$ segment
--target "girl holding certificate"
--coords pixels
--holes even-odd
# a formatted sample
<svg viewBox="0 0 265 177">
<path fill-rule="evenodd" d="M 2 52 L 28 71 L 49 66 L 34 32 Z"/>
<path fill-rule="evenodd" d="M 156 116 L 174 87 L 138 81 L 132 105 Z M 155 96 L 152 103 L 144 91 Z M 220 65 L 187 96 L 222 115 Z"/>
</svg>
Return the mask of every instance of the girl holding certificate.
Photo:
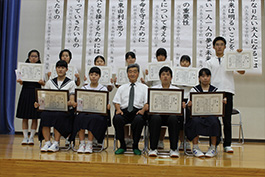
<svg viewBox="0 0 265 177">
<path fill-rule="evenodd" d="M 220 142 L 221 130 L 221 126 L 218 117 L 214 116 L 209 116 L 211 117 L 194 117 L 187 120 L 185 132 L 188 139 L 193 142 L 193 147 L 192 151 L 194 156 L 197 157 L 213 157 L 217 155 L 216 147 L 219 143 Z M 194 87 L 190 90 L 190 94 L 192 92 L 216 92 L 217 88 L 211 85 L 210 86 L 211 78 L 211 74 L 210 70 L 206 68 L 202 68 L 199 72 L 199 80 L 200 84 Z M 201 151 L 198 145 L 199 135 L 208 136 L 209 136 L 211 141 L 211 145 L 208 150 L 205 154 Z M 190 100 L 188 103 L 188 107 L 192 106 L 192 102 Z"/>
<path fill-rule="evenodd" d="M 24 145 L 34 145 L 34 139 L 33 139 L 35 134 L 38 122 L 36 120 L 40 118 L 40 114 L 34 106 L 35 98 L 35 88 L 40 88 L 42 87 L 40 86 L 45 84 L 43 80 L 41 80 L 38 82 L 32 82 L 22 81 L 23 80 L 19 79 L 16 81 L 22 85 L 22 89 L 20 95 L 17 108 L 17 112 L 16 117 L 22 119 L 22 124 L 23 134 L 24 138 L 21 144 Z M 39 51 L 35 50 L 31 50 L 28 54 L 28 58 L 25 63 L 41 63 Z M 28 137 L 28 120 L 31 119 L 32 121 L 31 126 L 30 137 Z"/>
<path fill-rule="evenodd" d="M 79 147 L 80 148 L 76 151 L 79 153 L 92 153 L 93 151 L 93 138 L 95 137 L 98 142 L 98 143 L 102 143 L 107 129 L 108 124 L 107 120 L 107 116 L 96 114 L 79 113 L 76 117 L 74 123 L 74 130 L 72 135 L 70 139 L 72 140 L 74 139 L 76 134 L 78 133 L 80 142 Z M 92 67 L 89 72 L 89 74 L 90 84 L 83 86 L 82 89 L 87 90 L 89 90 L 108 91 L 106 87 L 99 83 L 98 82 L 100 78 L 101 74 L 101 70 L 97 67 Z M 88 139 L 87 143 L 85 143 L 85 130 L 88 130 Z M 109 111 L 110 107 L 109 103 L 107 108 Z"/>
</svg>

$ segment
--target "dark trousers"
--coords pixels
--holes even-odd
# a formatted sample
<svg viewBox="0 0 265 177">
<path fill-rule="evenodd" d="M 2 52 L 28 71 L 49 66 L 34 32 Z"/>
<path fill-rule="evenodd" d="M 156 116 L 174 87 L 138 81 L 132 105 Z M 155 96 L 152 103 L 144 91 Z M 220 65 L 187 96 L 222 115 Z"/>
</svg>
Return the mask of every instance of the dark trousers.
<svg viewBox="0 0 265 177">
<path fill-rule="evenodd" d="M 126 109 L 121 110 L 123 111 L 123 115 L 115 115 L 113 119 L 113 124 L 115 129 L 116 137 L 120 142 L 121 145 L 120 148 L 126 149 L 126 146 L 124 138 L 124 128 L 125 124 L 131 123 L 131 127 L 133 136 L 133 149 L 138 149 L 138 144 L 141 137 L 142 130 L 145 123 L 145 121 L 143 115 L 138 114 L 137 116 L 136 113 L 140 110 L 135 108 L 134 108 L 132 112 L 128 112 L 126 107 Z"/>
<path fill-rule="evenodd" d="M 226 116 L 222 117 L 223 124 L 224 140 L 223 146 L 225 147 L 227 146 L 231 146 L 232 134 L 231 122 L 231 118 L 233 107 L 233 94 L 231 93 L 226 92 L 225 95 L 225 96 L 227 99 L 227 104 L 225 106 L 225 115 Z"/>
<path fill-rule="evenodd" d="M 157 147 L 160 135 L 161 127 L 162 126 L 168 126 L 169 137 L 170 143 L 170 149 L 175 150 L 177 149 L 178 145 L 178 141 L 180 126 L 180 124 L 177 116 L 173 115 L 152 115 L 149 120 L 150 140 L 150 146 L 151 150 L 153 150 L 157 149 Z"/>
</svg>

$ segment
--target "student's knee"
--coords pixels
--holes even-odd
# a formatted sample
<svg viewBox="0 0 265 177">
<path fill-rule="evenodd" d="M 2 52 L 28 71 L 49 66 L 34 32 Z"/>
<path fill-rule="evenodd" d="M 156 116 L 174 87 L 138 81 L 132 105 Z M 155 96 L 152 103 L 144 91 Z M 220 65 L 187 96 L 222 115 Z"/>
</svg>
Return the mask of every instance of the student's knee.
<svg viewBox="0 0 265 177">
<path fill-rule="evenodd" d="M 124 119 L 122 115 L 115 115 L 113 119 L 113 122 L 114 126 L 118 125 L 124 122 Z"/>
</svg>

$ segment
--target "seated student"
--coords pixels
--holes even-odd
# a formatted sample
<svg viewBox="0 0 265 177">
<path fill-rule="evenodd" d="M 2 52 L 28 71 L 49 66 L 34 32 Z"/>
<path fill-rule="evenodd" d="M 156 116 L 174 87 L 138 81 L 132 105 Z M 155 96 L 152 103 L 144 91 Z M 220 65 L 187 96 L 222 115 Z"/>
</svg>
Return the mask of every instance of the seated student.
<svg viewBox="0 0 265 177">
<path fill-rule="evenodd" d="M 161 126 L 164 125 L 168 126 L 169 137 L 170 143 L 170 157 L 179 157 L 178 146 L 178 140 L 180 124 L 179 121 L 179 117 L 175 115 L 151 115 L 149 118 L 150 140 L 150 147 L 149 156 L 154 157 L 156 157 L 158 152 L 157 150 L 158 146 L 158 143 L 160 135 L 161 130 Z M 172 85 L 171 86 L 172 75 L 172 71 L 169 67 L 165 66 L 160 69 L 159 74 L 161 84 L 152 87 L 152 88 L 169 89 L 179 89 L 179 88 Z M 184 101 L 183 104 L 185 105 Z"/>
<path fill-rule="evenodd" d="M 106 66 L 105 58 L 103 56 L 99 55 L 97 55 L 94 60 L 94 65 L 97 66 Z M 112 91 L 114 87 L 113 82 L 114 82 L 112 78 L 111 77 L 110 82 L 113 84 L 111 85 L 105 85 L 107 88 L 110 93 Z M 86 76 L 84 76 L 84 81 L 85 81 L 84 85 L 87 85 L 88 84 Z"/>
<path fill-rule="evenodd" d="M 71 134 L 72 130 L 74 112 L 72 108 L 69 112 L 51 112 L 45 111 L 41 113 L 41 119 L 39 131 L 39 138 L 40 140 L 45 139 L 45 143 L 43 147 L 41 149 L 42 152 L 48 152 L 46 151 L 54 152 L 59 151 L 59 143 L 61 135 L 65 137 L 65 138 L 69 136 Z M 74 100 L 74 94 L 76 86 L 74 82 L 69 79 L 66 75 L 68 68 L 67 62 L 62 60 L 59 60 L 56 64 L 56 70 L 58 77 L 54 78 L 55 79 L 48 80 L 44 87 L 45 89 L 64 90 L 69 90 L 70 95 L 70 99 L 68 102 L 68 106 L 73 106 L 75 108 L 76 104 Z M 51 127 L 54 127 L 54 140 L 53 144 L 51 144 L 50 139 L 50 131 Z M 37 108 L 39 105 L 36 101 L 33 105 Z"/>
<path fill-rule="evenodd" d="M 135 155 L 141 155 L 141 151 L 139 150 L 138 145 L 141 135 L 142 130 L 145 123 L 145 121 L 143 117 L 145 112 L 147 109 L 147 93 L 148 87 L 144 84 L 137 81 L 139 74 L 139 64 L 132 64 L 127 67 L 127 72 L 130 83 L 124 84 L 119 87 L 114 97 L 113 102 L 115 106 L 116 113 L 113 119 L 113 123 L 115 130 L 117 139 L 119 140 L 121 145 L 119 149 L 115 151 L 115 154 L 123 154 L 126 150 L 126 146 L 124 138 L 124 125 L 131 122 L 131 126 L 133 137 L 133 151 Z"/>
<path fill-rule="evenodd" d="M 194 156 L 197 157 L 213 157 L 217 154 L 216 147 L 220 142 L 221 130 L 221 126 L 218 117 L 214 116 L 209 116 L 211 117 L 193 117 L 189 119 L 188 120 L 185 126 L 186 126 L 186 134 L 188 139 L 193 142 L 193 147 L 192 151 Z M 206 68 L 202 68 L 199 72 L 199 80 L 200 84 L 196 86 L 191 89 L 190 93 L 195 92 L 216 92 L 217 88 L 211 85 L 210 84 L 211 78 L 211 74 L 210 70 Z M 208 136 L 210 136 L 211 145 L 205 155 L 198 146 L 199 135 Z M 192 104 L 193 103 L 189 100 L 188 104 L 189 108 Z"/>
<path fill-rule="evenodd" d="M 70 140 L 74 140 L 75 137 L 78 131 L 78 133 L 80 142 L 79 147 L 80 148 L 76 151 L 79 153 L 91 153 L 93 152 L 93 148 L 92 143 L 94 136 L 98 142 L 102 144 L 108 124 L 107 121 L 107 116 L 96 114 L 79 113 L 76 117 L 74 121 L 74 130 L 72 135 L 71 136 Z M 107 91 L 107 88 L 98 82 L 100 78 L 101 74 L 101 70 L 97 67 L 92 67 L 89 72 L 89 74 L 90 84 L 87 85 L 82 87 L 82 89 L 89 90 Z M 86 145 L 85 143 L 85 132 L 86 128 L 88 131 L 88 141 Z M 108 105 L 108 110 L 110 109 L 110 105 Z"/>
</svg>

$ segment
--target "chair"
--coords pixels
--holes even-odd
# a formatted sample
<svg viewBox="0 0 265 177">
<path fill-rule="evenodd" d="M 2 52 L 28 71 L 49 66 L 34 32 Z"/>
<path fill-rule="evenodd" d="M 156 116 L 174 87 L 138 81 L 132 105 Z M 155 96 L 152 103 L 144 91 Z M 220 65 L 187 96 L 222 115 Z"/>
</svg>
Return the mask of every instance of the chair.
<svg viewBox="0 0 265 177">
<path fill-rule="evenodd" d="M 243 129 L 243 125 L 242 120 L 241 113 L 238 109 L 234 108 L 232 111 L 232 115 L 234 118 L 234 115 L 238 115 L 239 119 L 239 122 L 237 123 L 233 123 L 230 125 L 235 126 L 239 126 L 239 136 L 238 141 L 237 143 L 233 143 L 233 144 L 237 144 L 239 143 L 244 144 L 244 138 Z"/>
</svg>

